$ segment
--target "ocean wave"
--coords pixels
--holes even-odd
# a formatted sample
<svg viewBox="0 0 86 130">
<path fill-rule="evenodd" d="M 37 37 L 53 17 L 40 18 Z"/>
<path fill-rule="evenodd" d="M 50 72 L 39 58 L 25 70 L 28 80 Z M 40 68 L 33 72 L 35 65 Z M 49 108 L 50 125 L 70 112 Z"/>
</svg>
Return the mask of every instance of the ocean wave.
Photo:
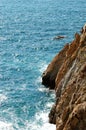
<svg viewBox="0 0 86 130">
<path fill-rule="evenodd" d="M 39 70 L 42 74 L 44 70 L 46 70 L 47 67 L 47 63 L 43 62 L 42 62 L 39 67 Z"/>
<path fill-rule="evenodd" d="M 27 89 L 26 86 L 27 88 L 27 84 L 25 83 L 26 84 L 22 84 L 20 85 L 22 86 L 17 89 L 23 91 Z"/>
<path fill-rule="evenodd" d="M 54 104 L 53 102 L 48 102 L 46 105 L 47 108 L 51 108 Z"/>
<path fill-rule="evenodd" d="M 51 90 L 43 85 L 42 85 L 38 87 L 38 91 L 43 92 L 49 92 L 51 95 L 51 97 L 55 97 L 55 91 L 53 90 Z"/>
<path fill-rule="evenodd" d="M 36 80 L 35 83 L 38 84 L 42 82 L 42 79 L 40 75 Z"/>
<path fill-rule="evenodd" d="M 41 112 L 43 111 L 38 111 L 40 112 L 36 113 L 35 118 L 34 117 L 35 122 L 33 121 L 34 122 L 30 124 L 30 122 L 28 128 L 30 128 L 32 130 L 39 130 L 37 129 L 44 130 L 48 130 L 46 129 L 53 130 L 51 129 L 55 130 L 56 128 L 56 126 L 49 123 L 48 120 L 48 113 L 45 111 Z"/>
<path fill-rule="evenodd" d="M 43 86 L 42 84 L 38 89 L 38 91 L 43 92 L 48 92 L 49 90 L 50 89 Z"/>
<path fill-rule="evenodd" d="M 0 104 L 7 99 L 7 96 L 6 96 L 2 94 L 0 94 Z"/>
<path fill-rule="evenodd" d="M 0 130 L 14 130 L 11 123 L 4 122 L 0 121 Z"/>
<path fill-rule="evenodd" d="M 0 79 L 4 78 L 3 77 L 1 73 L 0 75 Z"/>
<path fill-rule="evenodd" d="M 0 41 L 3 41 L 8 40 L 4 37 L 0 37 Z"/>
</svg>

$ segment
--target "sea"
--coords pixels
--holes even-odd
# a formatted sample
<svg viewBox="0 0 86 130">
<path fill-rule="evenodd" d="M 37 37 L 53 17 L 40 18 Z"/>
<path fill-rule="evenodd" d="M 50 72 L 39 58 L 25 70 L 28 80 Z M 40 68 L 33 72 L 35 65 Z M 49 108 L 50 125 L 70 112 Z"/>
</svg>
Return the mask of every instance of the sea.
<svg viewBox="0 0 86 130">
<path fill-rule="evenodd" d="M 84 0 L 27 0 L 0 0 L 0 130 L 55 130 L 56 126 L 52 124 L 49 124 L 48 114 L 49 114 L 51 108 L 55 101 L 55 94 L 54 90 L 50 90 L 42 85 L 42 74 L 55 55 L 61 50 L 66 43 L 70 43 L 74 38 L 74 34 L 77 32 L 80 33 L 81 27 L 85 24 L 86 20 L 86 1 Z M 54 37 L 59 36 L 65 36 L 65 38 L 58 40 L 54 40 Z"/>
</svg>

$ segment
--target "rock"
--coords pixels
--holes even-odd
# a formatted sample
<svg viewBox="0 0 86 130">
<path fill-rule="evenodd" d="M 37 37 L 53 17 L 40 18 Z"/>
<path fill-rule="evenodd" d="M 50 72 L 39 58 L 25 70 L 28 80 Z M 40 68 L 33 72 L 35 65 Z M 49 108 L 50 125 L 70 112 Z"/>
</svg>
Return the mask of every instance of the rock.
<svg viewBox="0 0 86 130">
<path fill-rule="evenodd" d="M 42 76 L 42 84 L 43 84 L 51 89 L 54 89 L 55 87 L 55 81 L 56 77 L 61 65 L 64 63 L 66 56 L 66 52 L 69 47 L 69 44 L 66 44 L 62 50 L 61 49 L 60 53 L 55 56 L 55 57 L 44 72 Z"/>
<path fill-rule="evenodd" d="M 56 109 L 56 105 L 53 105 L 53 106 L 50 112 L 49 117 L 49 122 L 55 124 L 56 120 L 55 109 Z"/>
<path fill-rule="evenodd" d="M 84 31 L 82 31 L 82 33 L 80 35 L 76 33 L 75 36 L 75 38 L 71 44 L 67 44 L 60 52 L 52 61 L 46 70 L 43 75 L 43 79 L 42 80 L 44 85 L 46 85 L 50 88 L 51 88 L 55 89 L 56 95 L 56 100 L 55 104 L 52 108 L 49 115 L 49 122 L 52 123 L 56 124 L 56 130 L 86 130 L 86 32 Z M 85 30 L 85 26 L 83 29 Z"/>
<path fill-rule="evenodd" d="M 63 130 L 85 130 L 86 128 L 86 102 L 82 102 L 84 103 L 81 103 L 75 106 L 68 119 L 65 125 Z"/>
</svg>

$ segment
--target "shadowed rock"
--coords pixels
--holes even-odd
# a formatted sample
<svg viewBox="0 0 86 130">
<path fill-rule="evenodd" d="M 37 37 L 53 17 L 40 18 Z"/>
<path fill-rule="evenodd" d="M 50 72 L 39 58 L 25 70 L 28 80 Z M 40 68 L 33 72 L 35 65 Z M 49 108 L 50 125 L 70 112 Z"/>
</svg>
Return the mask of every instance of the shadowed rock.
<svg viewBox="0 0 86 130">
<path fill-rule="evenodd" d="M 56 77 L 61 65 L 63 64 L 66 57 L 66 52 L 69 47 L 69 44 L 66 44 L 62 50 L 61 49 L 60 53 L 55 56 L 55 57 L 44 72 L 42 76 L 42 84 L 43 84 L 51 89 L 54 89 L 55 87 L 55 81 Z"/>
</svg>

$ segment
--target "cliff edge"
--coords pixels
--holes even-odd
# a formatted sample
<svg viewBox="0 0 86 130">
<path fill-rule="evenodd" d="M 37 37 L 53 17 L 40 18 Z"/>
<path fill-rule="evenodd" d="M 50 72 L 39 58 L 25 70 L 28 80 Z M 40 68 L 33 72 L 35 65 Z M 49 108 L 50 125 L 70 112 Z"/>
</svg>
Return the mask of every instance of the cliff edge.
<svg viewBox="0 0 86 130">
<path fill-rule="evenodd" d="M 72 44 L 66 44 L 64 47 L 55 57 L 44 72 L 42 76 L 42 84 L 43 84 L 51 89 L 55 89 L 56 95 L 56 101 L 49 114 L 49 122 L 52 123 L 56 124 L 56 130 L 86 130 L 86 26 L 85 24 L 81 31 L 81 34 L 76 33 L 75 36 L 74 40 L 70 43 Z"/>
</svg>

